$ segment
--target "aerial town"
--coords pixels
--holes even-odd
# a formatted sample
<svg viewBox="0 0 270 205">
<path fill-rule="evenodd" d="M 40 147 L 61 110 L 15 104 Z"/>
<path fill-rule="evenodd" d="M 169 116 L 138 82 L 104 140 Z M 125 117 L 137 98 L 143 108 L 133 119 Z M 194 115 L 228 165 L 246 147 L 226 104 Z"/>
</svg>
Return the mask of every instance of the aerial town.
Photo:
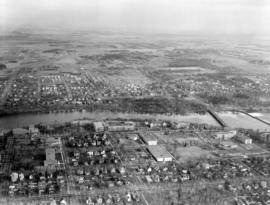
<svg viewBox="0 0 270 205">
<path fill-rule="evenodd" d="M 162 47 L 158 42 L 164 38 L 169 42 L 175 40 L 165 36 L 158 37 L 151 46 L 146 43 L 150 39 L 143 39 L 137 42 L 142 48 L 137 48 L 127 39 L 124 44 L 113 38 L 116 48 L 110 48 L 111 42 L 95 41 L 102 47 L 102 52 L 89 55 L 81 54 L 85 52 L 94 52 L 85 34 L 72 34 L 74 40 L 63 43 L 56 35 L 48 39 L 42 33 L 27 37 L 22 33 L 15 33 L 5 36 L 3 43 L 9 45 L 1 50 L 2 55 L 0 59 L 2 64 L 0 87 L 1 96 L 0 105 L 1 116 L 0 121 L 0 204 L 26 204 L 71 205 L 75 204 L 90 205 L 120 204 L 127 205 L 169 205 L 173 204 L 194 205 L 200 204 L 205 205 L 217 204 L 224 205 L 270 205 L 270 118 L 269 114 L 270 76 L 264 69 L 268 62 L 254 61 L 257 57 L 256 51 L 251 48 L 231 50 L 219 47 L 209 41 L 209 48 L 181 48 L 183 41 L 173 49 L 169 49 L 167 44 Z M 236 56 L 240 56 L 245 64 L 239 63 L 238 67 L 230 66 Z M 262 70 L 252 72 L 251 67 L 256 63 Z M 85 44 L 80 46 L 78 37 L 83 37 Z M 30 39 L 34 38 L 35 42 L 31 43 Z M 228 62 L 224 63 L 225 56 Z"/>
<path fill-rule="evenodd" d="M 0 0 L 0 205 L 270 205 L 270 36 L 258 32 L 270 30 L 264 19 L 269 19 L 270 3 L 238 0 L 181 0 L 175 1 L 149 0 L 145 3 L 141 0 L 75 0 L 20 0 Z"/>
<path fill-rule="evenodd" d="M 3 129 L 1 133 L 1 198 L 0 203 L 16 204 L 18 200 L 27 204 L 80 204 L 158 204 L 185 204 L 269 204 L 270 200 L 270 161 L 269 148 L 270 134 L 260 133 L 255 134 L 250 130 L 225 127 L 194 123 L 181 123 L 159 120 L 134 120 L 133 121 L 113 120 L 96 121 L 84 120 L 77 120 L 59 125 L 46 125 L 38 124 L 23 128 Z"/>
</svg>

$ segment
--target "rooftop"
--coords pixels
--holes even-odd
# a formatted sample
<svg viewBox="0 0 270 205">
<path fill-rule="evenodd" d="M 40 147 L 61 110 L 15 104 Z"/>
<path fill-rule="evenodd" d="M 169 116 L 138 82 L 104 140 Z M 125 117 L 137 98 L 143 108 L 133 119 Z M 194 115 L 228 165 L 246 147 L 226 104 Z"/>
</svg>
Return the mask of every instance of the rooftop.
<svg viewBox="0 0 270 205">
<path fill-rule="evenodd" d="M 157 146 L 148 146 L 148 149 L 150 152 L 156 159 L 161 158 L 172 158 L 172 155 L 167 151 L 165 147 L 160 145 L 155 145 Z"/>
</svg>

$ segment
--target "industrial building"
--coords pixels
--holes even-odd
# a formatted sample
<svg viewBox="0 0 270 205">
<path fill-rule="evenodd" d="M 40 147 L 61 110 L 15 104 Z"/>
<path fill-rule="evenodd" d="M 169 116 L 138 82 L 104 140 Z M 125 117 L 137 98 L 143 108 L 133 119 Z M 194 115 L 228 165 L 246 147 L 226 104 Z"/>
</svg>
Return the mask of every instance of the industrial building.
<svg viewBox="0 0 270 205">
<path fill-rule="evenodd" d="M 131 121 L 109 121 L 106 123 L 106 127 L 108 131 L 134 131 L 136 127 L 136 123 Z"/>
<path fill-rule="evenodd" d="M 46 151 L 46 160 L 44 162 L 44 166 L 48 166 L 55 165 L 57 164 L 56 155 L 55 149 L 53 148 L 47 148 Z"/>
<path fill-rule="evenodd" d="M 141 136 L 143 140 L 147 145 L 152 145 L 150 146 L 157 145 L 157 137 L 152 133 L 144 133 L 142 134 L 141 135 Z"/>
<path fill-rule="evenodd" d="M 13 135 L 17 136 L 18 135 L 24 135 L 29 133 L 29 130 L 22 128 L 16 128 L 12 129 L 12 131 Z"/>
<path fill-rule="evenodd" d="M 237 133 L 237 131 L 235 130 L 229 130 L 227 131 L 221 131 L 216 133 L 214 137 L 216 139 L 226 140 L 230 139 L 236 135 Z"/>
<path fill-rule="evenodd" d="M 155 159 L 155 160 L 159 162 L 163 162 L 172 161 L 173 158 L 171 154 L 167 151 L 165 147 L 160 145 L 155 145 L 157 146 L 148 146 L 148 149 L 149 151 Z"/>
<path fill-rule="evenodd" d="M 222 147 L 224 149 L 228 150 L 229 149 L 233 149 L 238 147 L 238 145 L 231 141 L 223 141 L 221 142 L 220 143 L 220 147 Z"/>
<path fill-rule="evenodd" d="M 95 132 L 104 132 L 105 130 L 103 122 L 93 122 L 93 124 Z"/>
</svg>

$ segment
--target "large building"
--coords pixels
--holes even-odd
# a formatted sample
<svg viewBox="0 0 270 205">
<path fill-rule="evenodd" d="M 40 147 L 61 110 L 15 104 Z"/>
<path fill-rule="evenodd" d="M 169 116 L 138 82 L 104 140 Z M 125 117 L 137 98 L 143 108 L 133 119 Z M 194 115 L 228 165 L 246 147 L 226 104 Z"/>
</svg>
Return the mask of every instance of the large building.
<svg viewBox="0 0 270 205">
<path fill-rule="evenodd" d="M 235 130 L 229 130 L 227 131 L 222 131 L 218 132 L 213 136 L 217 139 L 226 140 L 230 139 L 236 135 L 237 133 L 237 131 Z"/>
<path fill-rule="evenodd" d="M 220 142 L 220 147 L 221 147 L 226 150 L 231 149 L 237 148 L 238 146 L 238 145 L 231 141 L 224 141 Z"/>
<path fill-rule="evenodd" d="M 44 166 L 56 165 L 57 163 L 56 157 L 56 153 L 55 148 L 47 148 L 46 151 L 46 160 L 44 162 Z"/>
<path fill-rule="evenodd" d="M 24 135 L 29 133 L 29 130 L 22 128 L 14 128 L 12 131 L 13 135 Z"/>
<path fill-rule="evenodd" d="M 106 123 L 106 127 L 108 131 L 131 131 L 135 130 L 136 126 L 136 123 L 135 122 L 127 121 L 109 121 Z"/>
<path fill-rule="evenodd" d="M 93 127 L 94 125 L 95 132 L 104 132 L 105 129 L 104 126 L 103 122 L 93 122 Z"/>
<path fill-rule="evenodd" d="M 167 151 L 165 147 L 160 145 L 155 145 L 157 146 L 148 146 L 148 149 L 149 151 L 155 159 L 155 160 L 159 162 L 163 162 L 172 161 L 173 158 L 171 154 Z"/>
<path fill-rule="evenodd" d="M 145 133 L 141 134 L 141 136 L 144 142 L 148 145 L 157 145 L 157 137 L 152 133 Z"/>
</svg>

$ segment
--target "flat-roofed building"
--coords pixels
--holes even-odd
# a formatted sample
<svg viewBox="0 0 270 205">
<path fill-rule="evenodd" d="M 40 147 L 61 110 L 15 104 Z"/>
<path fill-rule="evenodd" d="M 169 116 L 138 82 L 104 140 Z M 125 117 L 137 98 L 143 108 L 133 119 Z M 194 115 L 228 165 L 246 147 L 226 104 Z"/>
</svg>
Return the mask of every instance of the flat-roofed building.
<svg viewBox="0 0 270 205">
<path fill-rule="evenodd" d="M 172 161 L 173 158 L 171 154 L 167 151 L 165 147 L 160 145 L 155 145 L 157 146 L 148 146 L 148 149 L 149 151 L 155 159 L 155 160 L 159 162 L 163 162 Z"/>
<path fill-rule="evenodd" d="M 235 130 L 229 130 L 225 131 L 222 131 L 218 132 L 213 136 L 217 139 L 219 139 L 226 140 L 231 139 L 233 137 L 237 134 L 237 131 Z"/>
<path fill-rule="evenodd" d="M 223 141 L 219 143 L 221 144 L 219 145 L 224 149 L 228 149 L 226 150 L 230 149 L 233 149 L 238 147 L 238 145 L 231 141 Z"/>
<path fill-rule="evenodd" d="M 137 140 L 139 137 L 137 133 L 128 133 L 127 136 L 128 139 L 133 140 Z"/>
<path fill-rule="evenodd" d="M 106 126 L 108 131 L 131 131 L 135 130 L 136 126 L 136 123 L 131 121 L 108 121 L 107 123 L 106 121 Z"/>
<path fill-rule="evenodd" d="M 57 163 L 56 156 L 56 152 L 54 148 L 47 148 L 46 151 L 46 160 L 44 162 L 44 166 L 56 165 Z"/>
<path fill-rule="evenodd" d="M 145 133 L 141 134 L 141 136 L 144 142 L 148 145 L 157 145 L 157 137 L 152 133 Z"/>
<path fill-rule="evenodd" d="M 94 125 L 95 132 L 104 132 L 105 130 L 103 122 L 93 122 L 93 127 Z"/>
<path fill-rule="evenodd" d="M 29 133 L 29 130 L 22 128 L 14 128 L 12 131 L 13 135 L 24 135 Z"/>
</svg>

